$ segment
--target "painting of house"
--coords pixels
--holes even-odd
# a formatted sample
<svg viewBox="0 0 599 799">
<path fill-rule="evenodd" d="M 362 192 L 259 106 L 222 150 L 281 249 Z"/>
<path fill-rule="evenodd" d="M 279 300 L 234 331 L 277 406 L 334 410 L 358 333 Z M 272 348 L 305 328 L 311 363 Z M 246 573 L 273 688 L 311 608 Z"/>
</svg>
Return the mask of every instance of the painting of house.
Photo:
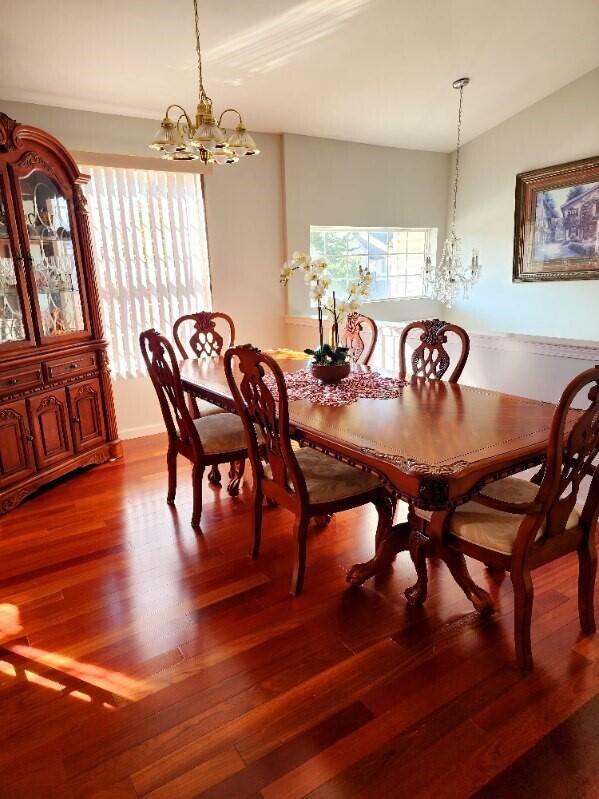
<svg viewBox="0 0 599 799">
<path fill-rule="evenodd" d="M 597 267 L 599 270 L 599 183 L 587 183 L 564 188 L 551 189 L 538 192 L 536 199 L 536 211 L 534 227 L 533 260 L 538 266 L 559 261 L 562 267 L 572 263 L 572 268 L 576 268 L 577 261 L 582 258 L 587 259 L 597 256 Z"/>
</svg>

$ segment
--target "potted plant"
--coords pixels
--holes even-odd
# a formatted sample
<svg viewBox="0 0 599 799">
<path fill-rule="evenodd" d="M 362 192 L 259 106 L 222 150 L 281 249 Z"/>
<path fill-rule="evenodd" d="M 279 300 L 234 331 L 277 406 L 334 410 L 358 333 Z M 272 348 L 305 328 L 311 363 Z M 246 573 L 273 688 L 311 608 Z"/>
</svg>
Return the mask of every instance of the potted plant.
<svg viewBox="0 0 599 799">
<path fill-rule="evenodd" d="M 306 353 L 312 356 L 311 367 L 313 376 L 326 383 L 337 382 L 351 374 L 351 365 L 347 348 L 339 346 L 339 325 L 349 313 L 359 311 L 360 299 L 368 296 L 373 277 L 369 271 L 360 267 L 357 279 L 349 284 L 347 290 L 347 300 L 337 303 L 336 291 L 330 291 L 331 281 L 327 273 L 328 263 L 321 259 L 311 259 L 306 253 L 294 252 L 290 261 L 285 263 L 281 271 L 280 280 L 283 285 L 287 285 L 292 275 L 297 271 L 304 271 L 305 281 L 310 287 L 310 298 L 317 303 L 319 338 L 318 348 L 306 349 Z M 324 313 L 330 314 L 331 326 L 330 343 L 325 343 L 323 317 Z"/>
</svg>

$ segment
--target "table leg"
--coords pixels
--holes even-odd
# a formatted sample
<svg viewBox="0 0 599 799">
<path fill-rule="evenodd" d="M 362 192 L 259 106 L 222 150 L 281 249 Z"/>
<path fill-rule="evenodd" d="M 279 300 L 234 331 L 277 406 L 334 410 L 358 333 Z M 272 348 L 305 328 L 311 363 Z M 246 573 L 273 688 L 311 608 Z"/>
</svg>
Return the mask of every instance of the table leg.
<svg viewBox="0 0 599 799">
<path fill-rule="evenodd" d="M 449 569 L 454 579 L 478 612 L 482 615 L 490 615 L 495 612 L 495 607 L 492 599 L 490 595 L 473 581 L 468 571 L 464 555 L 456 550 L 446 546 L 441 546 L 438 553 Z"/>
<path fill-rule="evenodd" d="M 403 522 L 392 527 L 389 533 L 379 544 L 374 557 L 366 562 L 353 565 L 348 572 L 346 579 L 352 586 L 359 586 L 372 577 L 383 573 L 390 567 L 398 553 L 408 549 L 409 541 L 410 527 L 408 522 Z"/>
</svg>

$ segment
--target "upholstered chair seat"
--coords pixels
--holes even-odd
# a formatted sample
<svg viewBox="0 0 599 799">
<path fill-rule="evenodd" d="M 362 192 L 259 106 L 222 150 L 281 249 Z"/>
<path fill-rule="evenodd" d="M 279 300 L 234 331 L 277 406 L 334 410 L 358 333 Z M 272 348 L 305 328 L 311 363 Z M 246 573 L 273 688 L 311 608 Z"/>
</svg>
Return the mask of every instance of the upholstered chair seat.
<svg viewBox="0 0 599 799">
<path fill-rule="evenodd" d="M 305 480 L 310 502 L 313 504 L 333 502 L 349 498 L 378 488 L 380 484 L 377 477 L 322 453 L 309 447 L 295 450 L 295 455 Z M 270 466 L 266 465 L 265 470 L 266 475 L 271 478 Z"/>
<path fill-rule="evenodd" d="M 242 421 L 237 414 L 224 412 L 193 420 L 193 423 L 197 430 L 205 453 L 209 455 L 224 454 L 242 449 L 246 446 L 245 437 L 245 432 Z M 263 439 L 259 434 L 258 439 L 261 444 Z"/>
<path fill-rule="evenodd" d="M 464 540 L 503 554 L 511 554 L 516 536 L 524 516 L 492 509 L 472 500 L 458 507 L 452 516 L 450 526 L 451 533 Z M 511 503 L 526 503 L 533 502 L 539 490 L 539 486 L 521 478 L 508 477 L 485 486 L 481 494 L 485 496 Z M 574 508 L 570 514 L 565 530 L 570 530 L 577 526 L 580 520 L 580 513 Z M 416 516 L 430 522 L 433 512 L 415 508 Z M 543 535 L 545 527 L 544 522 L 535 538 L 539 539 Z"/>
<path fill-rule="evenodd" d="M 218 414 L 226 412 L 218 406 L 208 401 L 199 399 L 195 399 L 195 407 L 196 407 L 200 417 L 203 417 Z"/>
<path fill-rule="evenodd" d="M 451 517 L 450 526 L 451 533 L 461 539 L 501 554 L 511 554 L 513 547 L 523 516 L 493 509 L 472 501 L 457 508 Z M 540 486 L 517 477 L 509 477 L 486 486 L 482 495 L 516 504 L 534 502 Z M 565 530 L 571 530 L 579 525 L 581 515 L 575 507 L 571 512 L 566 523 Z M 545 529 L 545 522 L 543 522 L 536 537 L 537 540 L 542 537 Z"/>
</svg>

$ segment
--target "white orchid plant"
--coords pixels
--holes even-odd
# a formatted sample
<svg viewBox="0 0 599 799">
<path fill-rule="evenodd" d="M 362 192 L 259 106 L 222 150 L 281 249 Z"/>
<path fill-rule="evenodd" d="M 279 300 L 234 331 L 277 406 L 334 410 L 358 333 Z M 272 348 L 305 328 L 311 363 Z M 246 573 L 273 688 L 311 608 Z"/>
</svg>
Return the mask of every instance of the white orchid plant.
<svg viewBox="0 0 599 799">
<path fill-rule="evenodd" d="M 310 287 L 310 298 L 318 304 L 319 346 L 317 350 L 305 349 L 306 353 L 312 355 L 314 363 L 321 365 L 335 365 L 346 362 L 348 358 L 348 348 L 338 346 L 339 324 L 348 314 L 358 312 L 361 300 L 369 296 L 373 275 L 366 269 L 360 267 L 357 279 L 349 283 L 347 289 L 347 299 L 337 302 L 336 292 L 331 289 L 331 278 L 327 275 L 328 263 L 321 259 L 313 259 L 305 253 L 295 251 L 289 262 L 284 262 L 280 275 L 280 281 L 285 287 L 295 272 L 304 272 L 305 281 Z M 331 344 L 324 342 L 323 311 L 331 315 Z"/>
</svg>

